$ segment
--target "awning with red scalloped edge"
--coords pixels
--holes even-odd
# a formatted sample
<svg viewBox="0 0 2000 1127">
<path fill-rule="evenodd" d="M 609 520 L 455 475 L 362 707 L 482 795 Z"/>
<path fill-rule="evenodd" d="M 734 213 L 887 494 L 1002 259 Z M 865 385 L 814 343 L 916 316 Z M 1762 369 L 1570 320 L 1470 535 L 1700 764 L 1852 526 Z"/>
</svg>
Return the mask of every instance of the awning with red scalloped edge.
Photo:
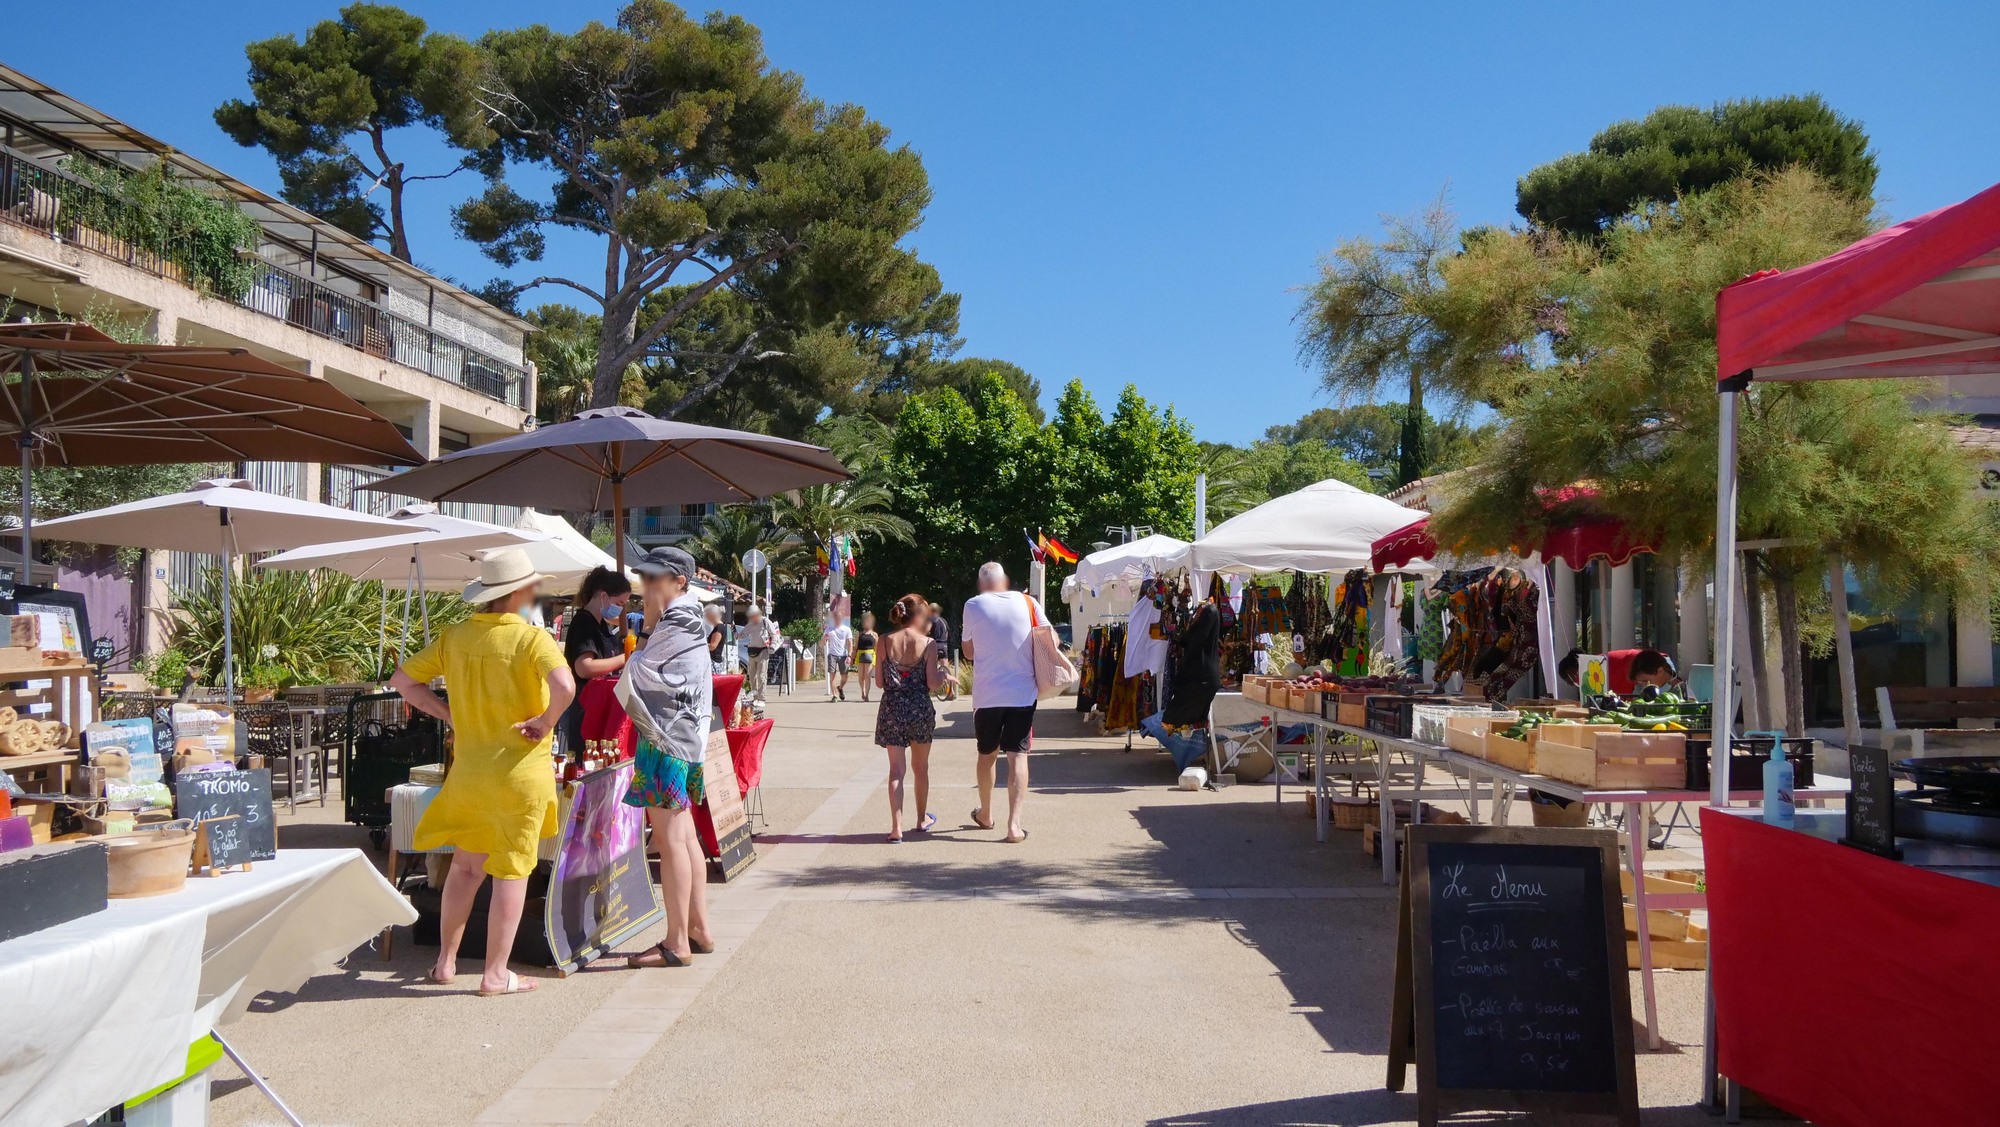
<svg viewBox="0 0 2000 1127">
<path fill-rule="evenodd" d="M 2000 184 L 1967 199 L 1870 235 L 1823 259 L 1788 270 L 1764 270 L 1725 287 L 1716 295 L 1718 378 L 1723 381 L 1749 370 L 1757 380 L 1807 380 L 1868 377 L 1933 377 L 2000 372 Z"/>
<path fill-rule="evenodd" d="M 1587 484 L 1538 491 L 1551 516 L 1569 510 L 1573 515 L 1553 523 L 1539 545 L 1509 545 L 1497 550 L 1560 560 L 1577 570 L 1593 559 L 1605 559 L 1615 566 L 1626 564 L 1637 554 L 1658 551 L 1653 539 L 1632 535 L 1622 520 L 1583 509 L 1598 493 Z M 1372 542 L 1371 563 L 1376 573 L 1406 567 L 1412 562 L 1433 559 L 1441 552 L 1428 527 L 1431 518 L 1427 515 Z"/>
</svg>

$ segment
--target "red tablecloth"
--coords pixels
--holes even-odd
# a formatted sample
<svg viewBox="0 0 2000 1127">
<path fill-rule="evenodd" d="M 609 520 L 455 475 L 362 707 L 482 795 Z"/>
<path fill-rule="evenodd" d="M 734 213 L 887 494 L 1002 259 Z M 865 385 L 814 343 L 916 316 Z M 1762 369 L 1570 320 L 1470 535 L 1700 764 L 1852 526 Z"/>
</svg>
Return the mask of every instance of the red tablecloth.
<svg viewBox="0 0 2000 1127">
<path fill-rule="evenodd" d="M 2000 1122 L 2000 1029 L 1991 1018 L 2000 1008 L 2000 977 L 1993 951 L 2000 928 L 2000 889 L 1916 868 L 1758 820 L 1702 810 L 1720 1067 L 1723 1073 L 1822 1127 L 1874 1127 L 1885 1124 L 1972 1124 Z"/>
<path fill-rule="evenodd" d="M 725 730 L 740 791 L 746 798 L 750 789 L 761 782 L 762 764 L 765 748 L 775 722 L 768 718 L 740 728 L 732 728 Z"/>
<path fill-rule="evenodd" d="M 584 682 L 578 693 L 583 709 L 582 736 L 587 741 L 615 740 L 619 747 L 619 759 L 630 759 L 636 754 L 636 733 L 633 723 L 616 697 L 615 676 L 600 676 Z"/>
<path fill-rule="evenodd" d="M 744 674 L 720 674 L 712 676 L 712 699 L 717 714 L 727 723 L 733 719 L 735 707 L 745 681 Z"/>
</svg>

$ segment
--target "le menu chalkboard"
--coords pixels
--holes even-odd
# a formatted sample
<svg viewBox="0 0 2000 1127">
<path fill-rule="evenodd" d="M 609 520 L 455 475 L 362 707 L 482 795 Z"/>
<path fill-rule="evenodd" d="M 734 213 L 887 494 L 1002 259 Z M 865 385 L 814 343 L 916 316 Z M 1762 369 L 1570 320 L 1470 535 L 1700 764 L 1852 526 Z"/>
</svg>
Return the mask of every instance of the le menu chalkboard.
<svg viewBox="0 0 2000 1127">
<path fill-rule="evenodd" d="M 1434 1125 L 1441 1114 L 1518 1105 L 1541 1111 L 1606 1114 L 1637 1127 L 1638 1112 L 1616 837 L 1613 831 L 1417 825 L 1409 828 L 1388 1086 L 1397 1091 L 1413 1052 L 1418 1071 L 1419 1122 Z"/>
<path fill-rule="evenodd" d="M 210 835 L 210 846 L 216 866 L 229 866 L 249 861 L 272 860 L 277 856 L 276 829 L 269 770 L 183 771 L 174 777 L 175 816 L 200 822 L 234 816 L 236 821 L 225 823 Z"/>
<path fill-rule="evenodd" d="M 1895 860 L 1902 856 L 1897 846 L 1894 811 L 1895 780 L 1890 767 L 1889 752 L 1884 748 L 1856 745 L 1849 749 L 1850 790 L 1845 806 L 1845 833 L 1840 842 Z"/>
</svg>

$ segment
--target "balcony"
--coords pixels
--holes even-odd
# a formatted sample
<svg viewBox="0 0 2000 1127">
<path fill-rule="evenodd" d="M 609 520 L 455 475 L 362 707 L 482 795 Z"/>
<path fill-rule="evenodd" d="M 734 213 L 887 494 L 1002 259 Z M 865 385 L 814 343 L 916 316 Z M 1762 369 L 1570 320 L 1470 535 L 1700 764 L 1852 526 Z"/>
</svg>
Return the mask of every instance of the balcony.
<svg viewBox="0 0 2000 1127">
<path fill-rule="evenodd" d="M 233 293 L 194 277 L 183 263 L 191 259 L 151 238 L 147 247 L 98 229 L 131 230 L 147 228 L 149 219 L 128 203 L 67 172 L 0 145 L 0 220 L 166 279 L 209 291 L 211 295 L 382 359 L 412 368 L 519 409 L 526 406 L 526 370 L 355 296 L 252 255 L 242 260 L 246 271 L 230 271 Z"/>
</svg>

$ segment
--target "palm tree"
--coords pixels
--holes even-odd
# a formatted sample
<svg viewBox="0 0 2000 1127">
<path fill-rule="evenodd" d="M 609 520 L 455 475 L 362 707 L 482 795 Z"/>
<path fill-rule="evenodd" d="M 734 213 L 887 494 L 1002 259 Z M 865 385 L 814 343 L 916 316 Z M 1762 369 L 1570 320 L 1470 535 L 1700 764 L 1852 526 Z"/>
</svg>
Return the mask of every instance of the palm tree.
<svg viewBox="0 0 2000 1127">
<path fill-rule="evenodd" d="M 769 526 L 770 512 L 762 505 L 736 505 L 720 508 L 708 516 L 697 533 L 681 545 L 702 566 L 724 579 L 745 587 L 751 586 L 751 577 L 742 566 L 741 558 L 751 548 L 762 550 L 773 562 L 774 571 L 785 572 L 787 539 L 784 533 Z"/>
<path fill-rule="evenodd" d="M 777 524 L 795 537 L 805 550 L 825 545 L 841 534 L 867 540 L 892 540 L 904 543 L 913 542 L 913 525 L 888 510 L 893 501 L 893 492 L 882 481 L 859 478 L 850 481 L 806 487 L 772 498 L 772 516 Z M 824 577 L 814 568 L 805 570 L 808 604 L 816 615 L 821 603 Z"/>
<path fill-rule="evenodd" d="M 830 449 L 855 477 L 856 481 L 881 481 L 886 478 L 895 434 L 888 425 L 874 416 L 865 414 L 851 414 L 832 417 L 814 428 L 813 438 Z"/>
<path fill-rule="evenodd" d="M 1257 506 L 1270 499 L 1265 482 L 1247 450 L 1227 444 L 1205 444 L 1202 453 L 1202 471 L 1207 477 L 1206 499 L 1208 519 L 1211 526 Z"/>
<path fill-rule="evenodd" d="M 596 367 L 597 343 L 593 338 L 564 333 L 550 333 L 534 350 L 537 369 L 537 417 L 546 423 L 566 421 L 589 406 Z M 640 406 L 646 401 L 647 391 L 643 369 L 635 363 L 626 369 L 619 402 L 627 406 Z"/>
</svg>

